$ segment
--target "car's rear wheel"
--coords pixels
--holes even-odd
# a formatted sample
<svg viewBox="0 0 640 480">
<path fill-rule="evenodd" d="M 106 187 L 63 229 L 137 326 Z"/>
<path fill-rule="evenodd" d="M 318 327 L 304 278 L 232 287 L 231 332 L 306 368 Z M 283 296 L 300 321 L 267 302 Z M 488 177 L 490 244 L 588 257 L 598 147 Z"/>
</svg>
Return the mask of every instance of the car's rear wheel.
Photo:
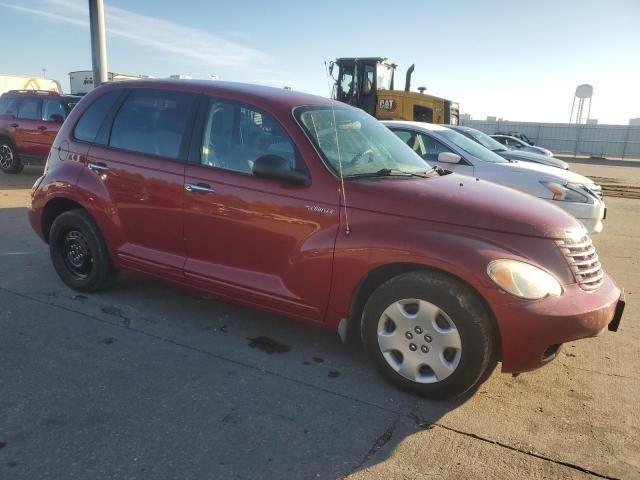
<svg viewBox="0 0 640 480">
<path fill-rule="evenodd" d="M 462 395 L 486 379 L 495 365 L 493 322 L 480 299 L 466 284 L 447 274 L 436 271 L 417 271 L 400 275 L 384 283 L 372 294 L 365 307 L 362 322 L 362 335 L 366 349 L 372 361 L 380 373 L 393 384 L 409 392 L 429 398 L 452 398 Z"/>
<path fill-rule="evenodd" d="M 83 210 L 78 209 L 64 212 L 54 220 L 49 235 L 50 254 L 55 268 L 61 279 L 71 288 L 84 292 L 94 292 L 102 290 L 110 286 L 115 280 L 117 273 L 110 258 L 103 238 L 98 227 L 88 213 Z"/>
<path fill-rule="evenodd" d="M 6 139 L 0 139 L 0 168 L 4 173 L 13 174 L 20 173 L 24 168 L 22 163 L 19 158 L 16 150 L 12 143 Z"/>
</svg>

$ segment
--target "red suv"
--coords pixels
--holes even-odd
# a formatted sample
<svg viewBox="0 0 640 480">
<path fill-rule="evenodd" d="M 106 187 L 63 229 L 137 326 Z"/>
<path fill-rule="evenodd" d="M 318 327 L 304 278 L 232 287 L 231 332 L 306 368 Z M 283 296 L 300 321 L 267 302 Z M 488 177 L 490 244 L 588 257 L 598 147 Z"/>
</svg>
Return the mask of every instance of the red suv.
<svg viewBox="0 0 640 480">
<path fill-rule="evenodd" d="M 60 127 L 74 105 L 79 101 L 80 97 L 69 95 L 61 95 L 56 92 L 21 90 L 8 92 L 0 95 L 0 170 L 6 173 L 17 173 L 21 172 L 25 164 L 43 164 Z"/>
<path fill-rule="evenodd" d="M 376 368 L 395 385 L 426 397 L 452 397 L 480 385 L 500 359 L 503 372 L 522 372 L 537 368 L 554 359 L 562 343 L 617 329 L 624 305 L 614 281 L 603 271 L 594 248 L 580 223 L 562 210 L 523 193 L 435 168 L 425 170 L 425 162 L 383 125 L 360 110 L 319 97 L 272 88 L 220 82 L 144 81 L 111 83 L 91 91 L 71 113 L 55 140 L 44 175 L 34 185 L 29 219 L 35 231 L 48 243 L 55 270 L 69 287 L 88 293 L 108 287 L 120 269 L 141 272 L 231 301 L 336 330 L 344 340 L 361 338 Z"/>
</svg>

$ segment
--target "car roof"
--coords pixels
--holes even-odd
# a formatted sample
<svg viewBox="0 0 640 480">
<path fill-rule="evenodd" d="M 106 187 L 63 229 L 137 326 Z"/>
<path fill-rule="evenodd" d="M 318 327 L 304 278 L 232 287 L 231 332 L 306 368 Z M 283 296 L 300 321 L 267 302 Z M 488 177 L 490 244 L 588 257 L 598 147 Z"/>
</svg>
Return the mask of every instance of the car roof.
<svg viewBox="0 0 640 480">
<path fill-rule="evenodd" d="M 526 143 L 521 139 L 510 135 L 498 134 L 493 134 L 490 136 L 495 137 L 507 138 L 512 139 L 522 143 Z"/>
<path fill-rule="evenodd" d="M 381 122 L 388 126 L 398 126 L 417 127 L 423 130 L 432 131 L 446 131 L 450 128 L 441 125 L 422 122 L 410 121 L 390 121 L 386 120 Z"/>
<path fill-rule="evenodd" d="M 467 126 L 459 125 L 447 125 L 447 128 L 460 131 L 465 131 L 467 132 L 477 130 L 475 129 Z"/>
<path fill-rule="evenodd" d="M 54 91 L 36 90 L 10 90 L 2 94 L 2 96 L 11 97 L 32 96 L 41 97 L 45 97 L 49 96 L 54 97 L 62 97 L 59 93 Z"/>
<path fill-rule="evenodd" d="M 109 82 L 99 88 L 117 89 L 124 88 L 153 88 L 174 89 L 184 91 L 190 91 L 198 93 L 207 93 L 212 95 L 221 94 L 230 94 L 236 97 L 241 98 L 249 102 L 255 101 L 265 104 L 270 104 L 279 108 L 291 108 L 303 105 L 333 105 L 337 107 L 349 107 L 343 103 L 326 98 L 301 92 L 260 85 L 213 80 L 201 80 L 183 79 L 179 80 L 159 79 L 144 79 L 140 80 L 132 80 Z"/>
</svg>

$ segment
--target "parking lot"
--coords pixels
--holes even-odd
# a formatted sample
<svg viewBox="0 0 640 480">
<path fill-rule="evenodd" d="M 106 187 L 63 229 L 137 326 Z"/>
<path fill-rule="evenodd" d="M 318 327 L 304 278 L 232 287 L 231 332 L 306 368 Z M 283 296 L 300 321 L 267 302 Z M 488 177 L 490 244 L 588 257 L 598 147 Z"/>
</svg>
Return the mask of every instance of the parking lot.
<svg viewBox="0 0 640 480">
<path fill-rule="evenodd" d="M 66 288 L 53 271 L 47 248 L 33 233 L 26 218 L 30 188 L 41 170 L 28 167 L 22 175 L 0 175 L 0 479 L 145 478 L 407 478 L 640 478 L 640 356 L 638 352 L 640 308 L 634 298 L 640 294 L 640 161 L 606 166 L 582 161 L 571 168 L 603 183 L 609 211 L 604 232 L 594 239 L 604 266 L 626 292 L 627 308 L 619 332 L 566 345 L 557 359 L 544 369 L 514 377 L 495 372 L 473 397 L 456 403 L 427 401 L 401 393 L 378 376 L 357 346 L 343 346 L 334 333 L 305 327 L 284 319 L 225 304 L 142 277 L 123 273 L 114 289 L 97 295 L 83 295 Z"/>
</svg>

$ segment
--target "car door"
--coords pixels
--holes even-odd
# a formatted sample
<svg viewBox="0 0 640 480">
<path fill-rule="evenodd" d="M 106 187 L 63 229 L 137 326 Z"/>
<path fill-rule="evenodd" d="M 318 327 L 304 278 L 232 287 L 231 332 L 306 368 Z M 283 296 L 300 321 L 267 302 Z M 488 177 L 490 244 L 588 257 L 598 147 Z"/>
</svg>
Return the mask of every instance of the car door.
<svg viewBox="0 0 640 480">
<path fill-rule="evenodd" d="M 56 99 L 51 99 L 43 98 L 41 110 L 41 123 L 37 128 L 40 133 L 36 139 L 38 144 L 37 151 L 38 156 L 45 157 L 47 156 L 58 132 L 67 115 L 67 110 L 63 103 Z"/>
<path fill-rule="evenodd" d="M 133 88 L 124 98 L 111 123 L 104 125 L 88 153 L 88 168 L 103 184 L 113 210 L 111 214 L 120 236 L 116 254 L 120 262 L 134 268 L 182 280 L 185 257 L 183 217 L 184 199 L 184 171 L 195 107 L 196 95 L 188 93 L 144 88 Z"/>
<path fill-rule="evenodd" d="M 196 139 L 185 174 L 185 235 L 187 258 L 184 274 L 189 281 L 220 296 L 312 322 L 322 322 L 328 299 L 332 269 L 333 253 L 339 220 L 337 189 L 329 202 L 320 185 L 296 185 L 254 176 L 251 168 L 256 158 L 267 154 L 285 157 L 295 169 L 307 171 L 305 163 L 287 132 L 272 115 L 243 104 L 205 96 L 196 135 Z"/>
<path fill-rule="evenodd" d="M 38 129 L 41 125 L 41 99 L 33 97 L 25 97 L 20 99 L 17 110 L 15 122 L 11 124 L 14 128 L 14 137 L 18 153 L 25 156 L 36 157 L 40 157 L 39 138 L 42 131 Z"/>
</svg>

